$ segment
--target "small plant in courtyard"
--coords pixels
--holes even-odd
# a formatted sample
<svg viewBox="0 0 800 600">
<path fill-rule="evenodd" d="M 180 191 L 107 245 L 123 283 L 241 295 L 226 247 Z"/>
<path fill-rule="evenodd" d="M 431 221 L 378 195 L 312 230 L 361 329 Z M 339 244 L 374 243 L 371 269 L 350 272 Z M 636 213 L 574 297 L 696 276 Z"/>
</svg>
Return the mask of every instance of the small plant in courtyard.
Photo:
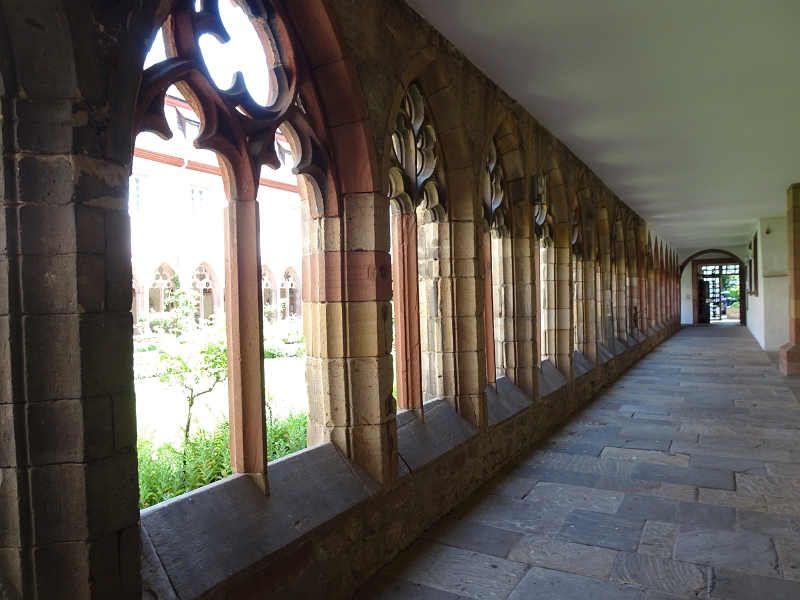
<svg viewBox="0 0 800 600">
<path fill-rule="evenodd" d="M 188 438 L 184 438 L 182 446 L 164 443 L 157 447 L 149 436 L 140 436 L 137 445 L 139 470 L 140 508 L 146 508 L 219 480 L 231 474 L 229 439 L 229 425 L 227 419 L 222 419 L 210 431 L 197 426 Z M 268 460 L 272 461 L 302 449 L 307 446 L 306 425 L 307 418 L 304 413 L 292 414 L 286 417 L 273 417 L 271 408 L 268 412 L 267 426 Z"/>
<path fill-rule="evenodd" d="M 188 447 L 192 417 L 192 410 L 197 398 L 213 391 L 216 385 L 227 379 L 227 349 L 224 325 L 206 322 L 199 323 L 195 321 L 198 292 L 192 290 L 180 290 L 173 295 L 174 311 L 176 317 L 175 326 L 171 329 L 170 334 L 162 337 L 159 353 L 159 362 L 162 369 L 159 378 L 162 383 L 179 387 L 187 401 L 187 416 L 184 431 L 184 450 Z"/>
<path fill-rule="evenodd" d="M 156 448 L 151 438 L 140 435 L 137 445 L 139 470 L 140 508 L 148 507 L 221 479 L 231 474 L 229 440 L 229 428 L 227 419 L 218 422 L 212 430 L 206 430 L 198 427 L 189 438 L 185 438 L 182 447 L 165 442 Z"/>
</svg>

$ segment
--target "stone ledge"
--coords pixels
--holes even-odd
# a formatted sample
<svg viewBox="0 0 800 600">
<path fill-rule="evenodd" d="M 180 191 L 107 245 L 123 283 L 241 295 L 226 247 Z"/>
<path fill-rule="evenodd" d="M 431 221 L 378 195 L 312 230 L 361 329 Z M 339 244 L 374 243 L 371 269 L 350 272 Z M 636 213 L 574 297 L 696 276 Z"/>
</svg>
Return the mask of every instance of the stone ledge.
<svg viewBox="0 0 800 600">
<path fill-rule="evenodd" d="M 614 358 L 614 355 L 602 344 L 598 343 L 598 359 L 599 365 L 605 364 Z"/>
<path fill-rule="evenodd" d="M 436 399 L 423 404 L 424 421 L 414 416 L 406 421 L 403 425 L 398 427 L 397 434 L 399 455 L 412 473 L 416 472 L 479 433 L 479 430 L 460 417 L 452 407 L 441 399 Z"/>
<path fill-rule="evenodd" d="M 153 559 L 157 557 L 178 598 L 185 599 L 199 597 L 230 579 L 232 575 L 246 571 L 308 533 L 368 499 L 378 484 L 364 486 L 365 474 L 355 475 L 356 468 L 332 443 L 323 443 L 270 463 L 268 473 L 272 495 L 267 496 L 245 475 L 235 475 L 145 510 L 141 514 L 142 528 L 156 555 L 149 554 L 148 563 L 155 564 Z M 144 583 L 163 585 L 164 579 L 159 575 L 158 581 Z"/>
<path fill-rule="evenodd" d="M 545 398 L 559 389 L 565 386 L 568 382 L 567 378 L 548 360 L 542 360 L 539 370 L 538 385 L 539 397 Z"/>
<path fill-rule="evenodd" d="M 594 363 L 580 351 L 576 350 L 573 353 L 573 374 L 575 380 L 591 372 L 595 367 Z"/>
<path fill-rule="evenodd" d="M 533 401 L 518 388 L 506 377 L 499 377 L 496 382 L 496 386 L 487 386 L 486 391 L 487 396 L 488 422 L 490 427 L 497 425 L 532 406 Z"/>
</svg>

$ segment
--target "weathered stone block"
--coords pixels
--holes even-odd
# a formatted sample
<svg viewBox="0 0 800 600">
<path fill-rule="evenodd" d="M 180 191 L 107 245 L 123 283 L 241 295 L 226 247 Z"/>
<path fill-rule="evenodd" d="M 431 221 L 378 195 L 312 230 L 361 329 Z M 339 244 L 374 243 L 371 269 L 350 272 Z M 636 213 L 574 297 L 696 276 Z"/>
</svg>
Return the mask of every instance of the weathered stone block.
<svg viewBox="0 0 800 600">
<path fill-rule="evenodd" d="M 36 589 L 37 597 L 50 598 L 57 600 L 91 600 L 89 549 L 88 544 L 72 542 L 55 544 L 41 545 L 33 549 L 33 560 L 35 572 L 38 576 L 34 584 Z"/>
<path fill-rule="evenodd" d="M 131 448 L 135 447 L 137 434 L 136 419 L 136 400 L 133 388 L 111 396 L 113 419 L 113 429 L 114 451 L 126 448 Z"/>
<path fill-rule="evenodd" d="M 25 367 L 26 397 L 29 402 L 34 401 L 81 397 L 81 384 L 79 350 L 79 319 L 77 315 L 23 316 L 23 337 L 25 341 Z M 128 344 L 132 344 L 130 330 L 127 330 Z M 132 363 L 132 348 L 126 359 Z"/>
<path fill-rule="evenodd" d="M 22 535 L 19 510 L 20 484 L 25 485 L 20 480 L 22 473 L 13 468 L 1 468 L 0 473 L 0 548 L 7 547 L 22 547 Z"/>
<path fill-rule="evenodd" d="M 79 321 L 81 343 L 80 348 L 81 367 L 80 371 L 84 395 L 89 396 L 108 395 L 124 391 L 133 379 L 132 342 L 132 316 L 130 312 L 118 313 L 82 314 Z"/>
<path fill-rule="evenodd" d="M 70 203 L 73 197 L 72 164 L 65 156 L 46 156 L 22 155 L 17 161 L 18 188 L 21 202 L 28 204 L 39 204 L 62 205 Z"/>
<path fill-rule="evenodd" d="M 72 121 L 73 101 L 68 99 L 26 99 L 18 98 L 13 101 L 14 110 L 16 119 L 15 128 L 15 145 L 17 151 L 50 154 L 69 153 L 72 147 L 72 136 L 73 132 Z"/>
<path fill-rule="evenodd" d="M 36 255 L 34 256 L 24 256 L 20 258 L 20 267 L 22 283 L 22 309 L 27 314 L 54 314 L 74 313 L 77 309 L 77 291 L 75 283 L 76 273 L 76 255 Z"/>
<path fill-rule="evenodd" d="M 20 247 L 22 255 L 46 255 L 75 253 L 77 248 L 74 205 L 55 206 L 51 205 L 26 205 L 19 207 L 18 212 L 20 232 Z"/>
<path fill-rule="evenodd" d="M 85 464 L 59 464 L 33 467 L 29 469 L 33 531 L 33 540 L 36 545 L 52 544 L 56 542 L 85 541 L 89 539 L 89 530 L 85 478 Z M 107 510 L 112 509 L 107 503 Z"/>
<path fill-rule="evenodd" d="M 136 450 L 131 448 L 119 451 L 111 457 L 91 462 L 85 466 L 85 499 L 92 538 L 95 539 L 135 525 L 139 519 L 139 510 L 138 505 L 139 497 L 137 459 Z"/>
<path fill-rule="evenodd" d="M 369 251 L 390 252 L 390 222 L 389 199 L 381 194 L 374 193 L 370 194 L 350 194 L 344 198 L 344 249 L 350 251 Z"/>
<path fill-rule="evenodd" d="M 351 418 L 348 422 L 354 426 L 381 424 L 393 419 L 396 411 L 395 401 L 392 396 L 393 374 L 393 358 L 391 354 L 378 357 L 352 358 L 347 359 L 347 366 L 349 381 Z"/>
<path fill-rule="evenodd" d="M 381 356 L 391 351 L 392 337 L 392 305 L 388 302 L 350 302 L 345 305 L 347 324 L 347 356 L 353 357 L 372 356 Z"/>
</svg>

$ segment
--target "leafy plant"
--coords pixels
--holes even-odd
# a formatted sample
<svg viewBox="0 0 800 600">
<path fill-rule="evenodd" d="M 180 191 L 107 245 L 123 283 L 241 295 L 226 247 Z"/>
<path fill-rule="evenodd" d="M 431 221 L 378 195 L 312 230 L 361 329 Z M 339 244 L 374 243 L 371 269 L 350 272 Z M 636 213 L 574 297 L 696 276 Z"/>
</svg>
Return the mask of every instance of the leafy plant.
<svg viewBox="0 0 800 600">
<path fill-rule="evenodd" d="M 183 446 L 164 443 L 157 447 L 149 436 L 140 436 L 137 445 L 139 468 L 140 508 L 145 508 L 222 479 L 231 474 L 228 419 L 219 420 L 211 431 L 197 426 L 188 439 L 184 439 Z M 287 417 L 274 418 L 268 410 L 267 430 L 268 460 L 272 461 L 307 447 L 305 413 L 291 414 Z"/>
<path fill-rule="evenodd" d="M 137 445 L 139 469 L 140 508 L 145 508 L 216 481 L 225 477 L 231 473 L 229 441 L 229 427 L 227 418 L 218 422 L 212 430 L 198 429 L 179 447 L 166 442 L 156 448 L 151 438 L 140 435 Z"/>
</svg>

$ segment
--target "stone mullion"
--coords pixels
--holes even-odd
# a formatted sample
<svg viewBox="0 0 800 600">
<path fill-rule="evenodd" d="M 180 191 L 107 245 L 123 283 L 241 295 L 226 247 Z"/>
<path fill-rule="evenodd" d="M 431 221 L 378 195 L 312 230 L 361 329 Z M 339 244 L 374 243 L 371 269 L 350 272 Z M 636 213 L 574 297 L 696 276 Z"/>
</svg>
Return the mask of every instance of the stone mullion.
<svg viewBox="0 0 800 600">
<path fill-rule="evenodd" d="M 486 370 L 487 384 L 496 384 L 496 365 L 495 330 L 494 317 L 495 313 L 494 302 L 493 264 L 492 239 L 492 232 L 483 232 L 483 265 L 484 287 L 484 327 L 486 362 Z"/>
<path fill-rule="evenodd" d="M 420 345 L 419 287 L 417 248 L 417 220 L 415 214 L 398 214 L 391 219 L 392 232 L 393 256 L 392 273 L 394 285 L 394 299 L 395 345 L 397 372 L 396 376 L 399 408 L 417 410 L 422 410 L 422 379 Z"/>
<path fill-rule="evenodd" d="M 267 469 L 267 452 L 263 352 L 263 322 L 258 202 L 254 200 L 230 200 L 224 211 L 225 234 L 226 308 L 229 380 L 228 384 L 231 458 L 231 465 L 234 472 L 249 474 L 264 491 L 268 494 Z"/>
</svg>

